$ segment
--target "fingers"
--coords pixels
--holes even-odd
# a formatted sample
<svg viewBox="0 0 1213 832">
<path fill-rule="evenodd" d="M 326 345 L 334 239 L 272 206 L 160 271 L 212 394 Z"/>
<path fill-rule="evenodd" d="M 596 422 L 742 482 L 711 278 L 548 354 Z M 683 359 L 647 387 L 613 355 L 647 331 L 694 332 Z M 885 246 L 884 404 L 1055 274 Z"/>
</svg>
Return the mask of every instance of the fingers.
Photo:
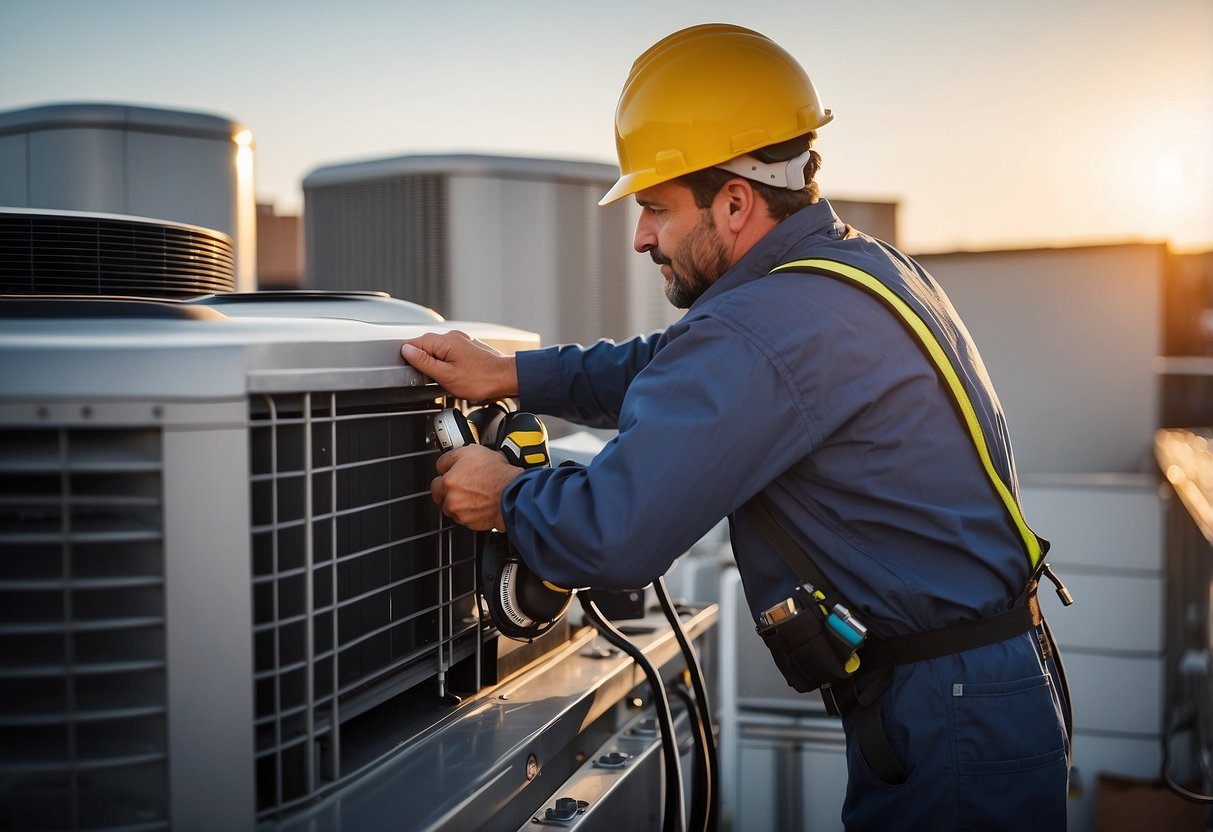
<svg viewBox="0 0 1213 832">
<path fill-rule="evenodd" d="M 423 349 L 410 343 L 406 342 L 400 348 L 401 357 L 412 367 L 418 371 L 426 375 L 430 375 L 429 371 L 435 362 L 433 358 Z"/>
<path fill-rule="evenodd" d="M 448 333 L 427 333 L 421 336 L 403 341 L 400 350 L 401 356 L 410 366 L 433 379 L 441 385 L 451 382 L 455 369 L 453 362 L 460 347 L 472 342 L 472 338 L 460 330 L 454 330 Z"/>
<path fill-rule="evenodd" d="M 523 473 L 522 469 L 510 465 L 500 453 L 481 446 L 471 445 L 443 453 L 435 464 L 439 475 L 431 484 L 431 497 L 444 514 L 460 524 L 477 531 L 485 531 L 504 527 L 500 507 L 501 493 L 511 481 Z"/>
<path fill-rule="evenodd" d="M 436 505 L 442 510 L 443 514 L 457 521 L 462 521 L 459 511 L 452 505 L 448 504 L 448 497 L 452 495 L 452 483 L 446 476 L 469 450 L 473 446 L 467 446 L 442 453 L 436 461 L 435 466 L 438 475 L 431 483 L 431 496 Z M 454 491 L 458 491 L 457 483 Z"/>
<path fill-rule="evenodd" d="M 405 340 L 402 344 L 400 350 L 401 357 L 413 368 L 441 383 L 440 379 L 434 373 L 442 374 L 441 363 L 450 352 L 450 348 L 444 345 L 442 340 L 443 336 L 433 333 L 428 333 L 419 337 Z"/>
<path fill-rule="evenodd" d="M 456 448 L 440 455 L 435 464 L 436 469 L 439 475 L 445 475 L 454 465 L 466 448 Z"/>
<path fill-rule="evenodd" d="M 401 349 L 402 354 L 411 365 L 410 355 L 423 354 L 427 357 L 432 357 L 442 361 L 448 361 L 455 350 L 463 344 L 474 340 L 466 333 L 459 330 L 453 330 L 446 333 L 426 333 L 420 336 L 404 340 Z M 405 346 L 409 348 L 406 352 Z"/>
<path fill-rule="evenodd" d="M 513 358 L 504 355 L 492 347 L 458 330 L 445 333 L 429 333 L 403 341 L 400 350 L 401 357 L 412 367 L 430 378 L 452 395 L 470 401 L 482 401 L 517 395 L 517 373 Z"/>
</svg>

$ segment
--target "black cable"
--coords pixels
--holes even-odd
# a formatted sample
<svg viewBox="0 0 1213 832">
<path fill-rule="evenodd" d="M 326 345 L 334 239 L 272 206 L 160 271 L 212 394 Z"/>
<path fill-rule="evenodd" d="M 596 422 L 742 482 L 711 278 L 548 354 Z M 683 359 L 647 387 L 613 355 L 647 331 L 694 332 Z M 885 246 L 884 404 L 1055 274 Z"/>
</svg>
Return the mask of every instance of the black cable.
<svg viewBox="0 0 1213 832">
<path fill-rule="evenodd" d="M 1168 726 L 1163 735 L 1162 742 L 1162 753 L 1161 770 L 1162 778 L 1169 789 L 1180 797 L 1188 801 L 1204 805 L 1213 804 L 1213 796 L 1188 790 L 1173 779 L 1170 772 L 1170 747 L 1173 736 L 1180 729 L 1192 729 L 1196 723 L 1195 715 L 1189 712 Z"/>
<path fill-rule="evenodd" d="M 665 801 L 662 832 L 685 832 L 682 803 L 683 797 L 679 753 L 667 696 L 660 674 L 640 649 L 623 635 L 601 612 L 593 601 L 584 593 L 579 593 L 578 598 L 588 620 L 594 625 L 607 641 L 628 655 L 644 672 L 653 695 L 653 703 L 660 728 L 665 765 Z"/>
<path fill-rule="evenodd" d="M 1053 663 L 1056 670 L 1059 696 L 1066 710 L 1063 716 L 1067 735 L 1067 741 L 1071 747 L 1071 758 L 1073 754 L 1073 704 L 1068 683 L 1068 679 L 1061 654 L 1051 628 L 1046 619 L 1042 618 L 1041 622 L 1044 633 L 1050 647 Z"/>
<path fill-rule="evenodd" d="M 699 713 L 699 721 L 702 727 L 704 757 L 706 763 L 708 800 L 702 829 L 711 831 L 716 829 L 719 819 L 719 768 L 711 708 L 702 669 L 677 612 L 672 603 L 663 578 L 659 577 L 653 584 L 654 590 L 662 609 L 670 623 L 676 638 L 683 653 Z"/>
<path fill-rule="evenodd" d="M 703 727 L 692 695 L 685 685 L 680 683 L 668 689 L 668 693 L 682 701 L 694 738 L 693 746 L 693 766 L 690 799 L 690 807 L 688 811 L 688 830 L 706 829 L 711 786 L 708 775 L 706 754 L 707 742 Z"/>
</svg>

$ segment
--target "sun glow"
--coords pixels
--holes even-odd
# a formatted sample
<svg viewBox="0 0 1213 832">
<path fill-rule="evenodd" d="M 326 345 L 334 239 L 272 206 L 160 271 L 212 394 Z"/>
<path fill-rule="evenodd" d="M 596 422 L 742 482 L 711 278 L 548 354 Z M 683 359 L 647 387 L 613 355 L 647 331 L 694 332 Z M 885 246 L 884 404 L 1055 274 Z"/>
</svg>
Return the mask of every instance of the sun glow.
<svg viewBox="0 0 1213 832">
<path fill-rule="evenodd" d="M 236 212 L 236 266 L 237 288 L 241 291 L 253 291 L 256 287 L 256 207 L 254 161 L 254 145 L 252 133 L 246 128 L 231 136 L 236 148 L 235 156 L 236 186 L 235 202 Z"/>
<path fill-rule="evenodd" d="M 1173 151 L 1168 151 L 1158 158 L 1154 165 L 1154 185 L 1158 196 L 1164 199 L 1177 197 L 1184 185 L 1185 179 L 1185 167 L 1178 154 Z"/>
<path fill-rule="evenodd" d="M 1158 148 L 1157 155 L 1145 162 L 1142 172 L 1141 206 L 1150 213 L 1146 225 L 1149 232 L 1167 239 L 1182 249 L 1208 244 L 1210 223 L 1213 219 L 1213 171 L 1209 162 L 1188 143 L 1184 142 Z"/>
</svg>

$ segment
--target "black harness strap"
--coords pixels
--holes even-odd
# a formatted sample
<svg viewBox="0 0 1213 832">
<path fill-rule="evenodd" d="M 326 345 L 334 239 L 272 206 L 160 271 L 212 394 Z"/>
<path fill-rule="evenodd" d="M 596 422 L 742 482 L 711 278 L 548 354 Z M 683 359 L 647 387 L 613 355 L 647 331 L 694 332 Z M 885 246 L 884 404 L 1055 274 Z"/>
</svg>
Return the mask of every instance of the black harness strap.
<svg viewBox="0 0 1213 832">
<path fill-rule="evenodd" d="M 869 640 L 862 652 L 863 661 L 871 666 L 914 663 L 1003 641 L 1026 632 L 1040 622 L 1039 608 L 1033 591 L 1027 603 L 1015 606 L 1003 613 L 988 618 L 966 621 L 944 628 L 908 634 L 884 640 Z"/>
<path fill-rule="evenodd" d="M 1042 622 L 1034 580 L 1025 593 L 1025 601 L 998 615 L 959 623 L 948 627 L 908 634 L 887 639 L 868 638 L 859 653 L 863 673 L 846 681 L 822 687 L 821 692 L 829 714 L 852 716 L 857 740 L 868 764 L 885 782 L 892 784 L 904 782 L 907 776 L 890 744 L 880 716 L 881 697 L 892 678 L 895 666 L 922 661 L 1004 641 L 1031 630 Z M 769 497 L 760 492 L 741 508 L 773 546 L 797 577 L 812 584 L 828 597 L 837 597 L 832 585 L 827 582 L 812 558 L 797 545 L 776 518 Z"/>
<path fill-rule="evenodd" d="M 741 507 L 752 522 L 775 548 L 786 564 L 801 581 L 807 582 L 828 595 L 833 595 L 832 587 L 818 568 L 816 564 L 788 534 L 775 517 L 773 505 L 770 499 L 765 493 L 759 492 Z"/>
</svg>

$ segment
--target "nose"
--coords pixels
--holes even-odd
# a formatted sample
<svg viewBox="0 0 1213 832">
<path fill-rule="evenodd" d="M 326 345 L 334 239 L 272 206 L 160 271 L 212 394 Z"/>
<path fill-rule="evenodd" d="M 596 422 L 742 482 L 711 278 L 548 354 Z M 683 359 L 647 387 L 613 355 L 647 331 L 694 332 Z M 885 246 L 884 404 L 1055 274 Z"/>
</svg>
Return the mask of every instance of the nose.
<svg viewBox="0 0 1213 832">
<path fill-rule="evenodd" d="M 645 253 L 657 247 L 657 236 L 652 230 L 643 213 L 642 216 L 638 219 L 633 243 L 634 250 L 639 253 Z"/>
</svg>

